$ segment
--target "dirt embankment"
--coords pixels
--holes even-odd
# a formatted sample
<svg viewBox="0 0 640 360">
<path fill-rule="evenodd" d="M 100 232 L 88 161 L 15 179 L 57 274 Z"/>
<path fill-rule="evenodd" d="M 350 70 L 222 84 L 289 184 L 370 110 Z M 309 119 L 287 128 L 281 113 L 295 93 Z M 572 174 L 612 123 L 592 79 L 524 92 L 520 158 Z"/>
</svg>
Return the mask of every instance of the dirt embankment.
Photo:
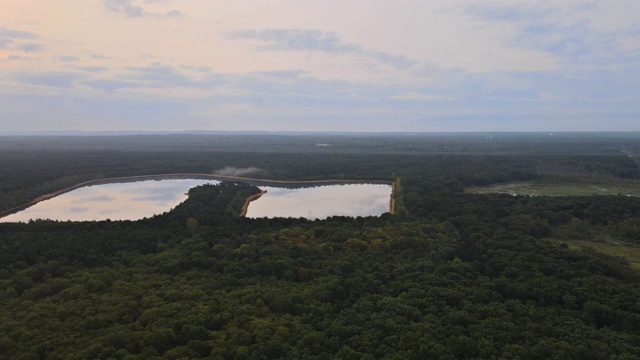
<svg viewBox="0 0 640 360">
<path fill-rule="evenodd" d="M 389 213 L 392 215 L 395 214 L 395 203 L 396 185 L 396 181 L 394 181 L 392 187 L 390 199 Z"/>
<path fill-rule="evenodd" d="M 267 193 L 267 192 L 268 191 L 264 190 L 259 193 L 249 196 L 245 201 L 242 207 L 240 215 L 241 217 L 245 217 L 247 213 L 248 209 L 248 207 L 252 201 L 254 201 L 258 199 L 263 195 Z"/>
</svg>

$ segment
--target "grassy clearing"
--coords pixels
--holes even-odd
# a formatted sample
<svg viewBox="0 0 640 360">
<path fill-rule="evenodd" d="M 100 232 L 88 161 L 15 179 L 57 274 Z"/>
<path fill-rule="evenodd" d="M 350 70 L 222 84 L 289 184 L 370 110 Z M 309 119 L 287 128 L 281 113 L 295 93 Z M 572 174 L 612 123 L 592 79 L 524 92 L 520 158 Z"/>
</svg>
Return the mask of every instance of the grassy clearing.
<svg viewBox="0 0 640 360">
<path fill-rule="evenodd" d="M 640 269 L 640 245 L 620 242 L 612 243 L 608 243 L 585 240 L 576 240 L 574 239 L 570 240 L 551 238 L 550 241 L 559 244 L 563 243 L 568 245 L 570 249 L 578 250 L 583 247 L 589 247 L 599 252 L 609 255 L 623 257 L 630 261 L 632 266 L 637 269 Z"/>
<path fill-rule="evenodd" d="M 612 195 L 635 196 L 640 197 L 640 181 L 626 180 L 616 180 L 609 182 L 600 182 L 596 183 L 582 182 L 555 183 L 535 182 L 520 182 L 496 184 L 482 187 L 472 187 L 465 189 L 465 192 L 475 194 L 508 194 L 515 195 L 542 196 L 580 196 L 603 195 Z"/>
</svg>

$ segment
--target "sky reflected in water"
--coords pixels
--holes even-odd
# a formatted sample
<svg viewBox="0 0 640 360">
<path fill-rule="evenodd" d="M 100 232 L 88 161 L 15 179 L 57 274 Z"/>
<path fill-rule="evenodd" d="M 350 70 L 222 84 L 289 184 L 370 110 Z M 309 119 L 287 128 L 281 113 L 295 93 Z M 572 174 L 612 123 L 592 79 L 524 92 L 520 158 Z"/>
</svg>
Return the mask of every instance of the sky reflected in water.
<svg viewBox="0 0 640 360">
<path fill-rule="evenodd" d="M 17 213 L 1 218 L 0 222 L 26 222 L 32 219 L 43 219 L 81 221 L 104 220 L 136 220 L 166 212 L 188 198 L 185 194 L 190 188 L 207 183 L 216 184 L 220 182 L 215 180 L 187 179 L 166 179 L 164 180 L 150 180 L 104 184 L 82 187 L 41 202 Z"/>
<path fill-rule="evenodd" d="M 82 187 L 41 202 L 22 211 L 0 218 L 0 222 L 25 222 L 38 219 L 47 219 L 63 221 L 126 220 L 136 220 L 167 212 L 186 199 L 186 194 L 190 188 L 207 183 L 216 184 L 220 181 L 199 179 L 162 179 L 111 183 Z M 302 217 L 310 219 L 322 219 L 331 216 L 377 216 L 389 211 L 391 186 L 378 184 L 343 184 L 339 185 L 328 185 L 306 188 L 290 188 L 259 186 L 268 193 L 251 203 L 248 209 L 247 217 L 253 218 L 268 217 Z"/>
<path fill-rule="evenodd" d="M 309 219 L 322 219 L 332 216 L 378 216 L 389 211 L 391 191 L 391 185 L 375 184 L 344 184 L 340 185 L 331 185 L 308 188 L 298 188 L 292 189 L 260 186 L 260 188 L 268 192 L 249 205 L 247 214 L 248 218 L 275 217 L 303 217 Z"/>
</svg>

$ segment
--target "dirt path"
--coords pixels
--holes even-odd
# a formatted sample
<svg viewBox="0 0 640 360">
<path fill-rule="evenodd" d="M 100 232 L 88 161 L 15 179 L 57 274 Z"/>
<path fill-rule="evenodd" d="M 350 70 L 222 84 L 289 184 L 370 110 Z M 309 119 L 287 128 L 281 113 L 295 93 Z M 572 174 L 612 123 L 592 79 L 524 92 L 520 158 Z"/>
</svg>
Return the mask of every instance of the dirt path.
<svg viewBox="0 0 640 360">
<path fill-rule="evenodd" d="M 392 216 L 395 212 L 395 186 L 396 188 L 395 182 L 392 186 L 392 189 L 390 199 L 390 203 L 389 212 Z"/>
<path fill-rule="evenodd" d="M 25 204 L 6 210 L 0 211 L 0 218 L 18 212 L 34 205 L 40 202 L 71 191 L 81 187 L 105 183 L 132 180 L 137 180 L 139 181 L 160 179 L 176 177 L 181 178 L 195 177 L 214 180 L 232 180 L 258 182 L 263 183 L 286 184 L 311 184 L 334 183 L 362 183 L 385 184 L 392 184 L 392 181 L 370 180 L 353 180 L 337 179 L 315 180 L 278 180 L 231 176 L 199 173 L 172 173 L 168 174 L 144 175 L 135 176 L 117 177 L 98 179 L 86 181 L 39 197 Z"/>
</svg>

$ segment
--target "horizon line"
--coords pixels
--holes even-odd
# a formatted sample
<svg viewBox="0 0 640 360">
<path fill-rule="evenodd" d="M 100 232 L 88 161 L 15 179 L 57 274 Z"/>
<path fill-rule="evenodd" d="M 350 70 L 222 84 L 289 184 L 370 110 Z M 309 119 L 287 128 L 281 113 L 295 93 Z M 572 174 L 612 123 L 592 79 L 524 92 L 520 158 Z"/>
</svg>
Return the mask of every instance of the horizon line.
<svg viewBox="0 0 640 360">
<path fill-rule="evenodd" d="M 261 134 L 274 135 L 280 135 L 332 134 L 337 135 L 345 134 L 350 135 L 362 134 L 369 135 L 383 135 L 387 134 L 400 135 L 445 134 L 544 134 L 551 136 L 558 134 L 631 134 L 640 133 L 640 129 L 631 131 L 625 130 L 507 130 L 465 130 L 419 131 L 373 131 L 317 130 L 304 131 L 298 130 L 294 131 L 290 130 L 26 130 L 0 131 L 0 136 L 92 136 L 145 135 L 226 135 L 234 134 L 245 135 Z"/>
</svg>

